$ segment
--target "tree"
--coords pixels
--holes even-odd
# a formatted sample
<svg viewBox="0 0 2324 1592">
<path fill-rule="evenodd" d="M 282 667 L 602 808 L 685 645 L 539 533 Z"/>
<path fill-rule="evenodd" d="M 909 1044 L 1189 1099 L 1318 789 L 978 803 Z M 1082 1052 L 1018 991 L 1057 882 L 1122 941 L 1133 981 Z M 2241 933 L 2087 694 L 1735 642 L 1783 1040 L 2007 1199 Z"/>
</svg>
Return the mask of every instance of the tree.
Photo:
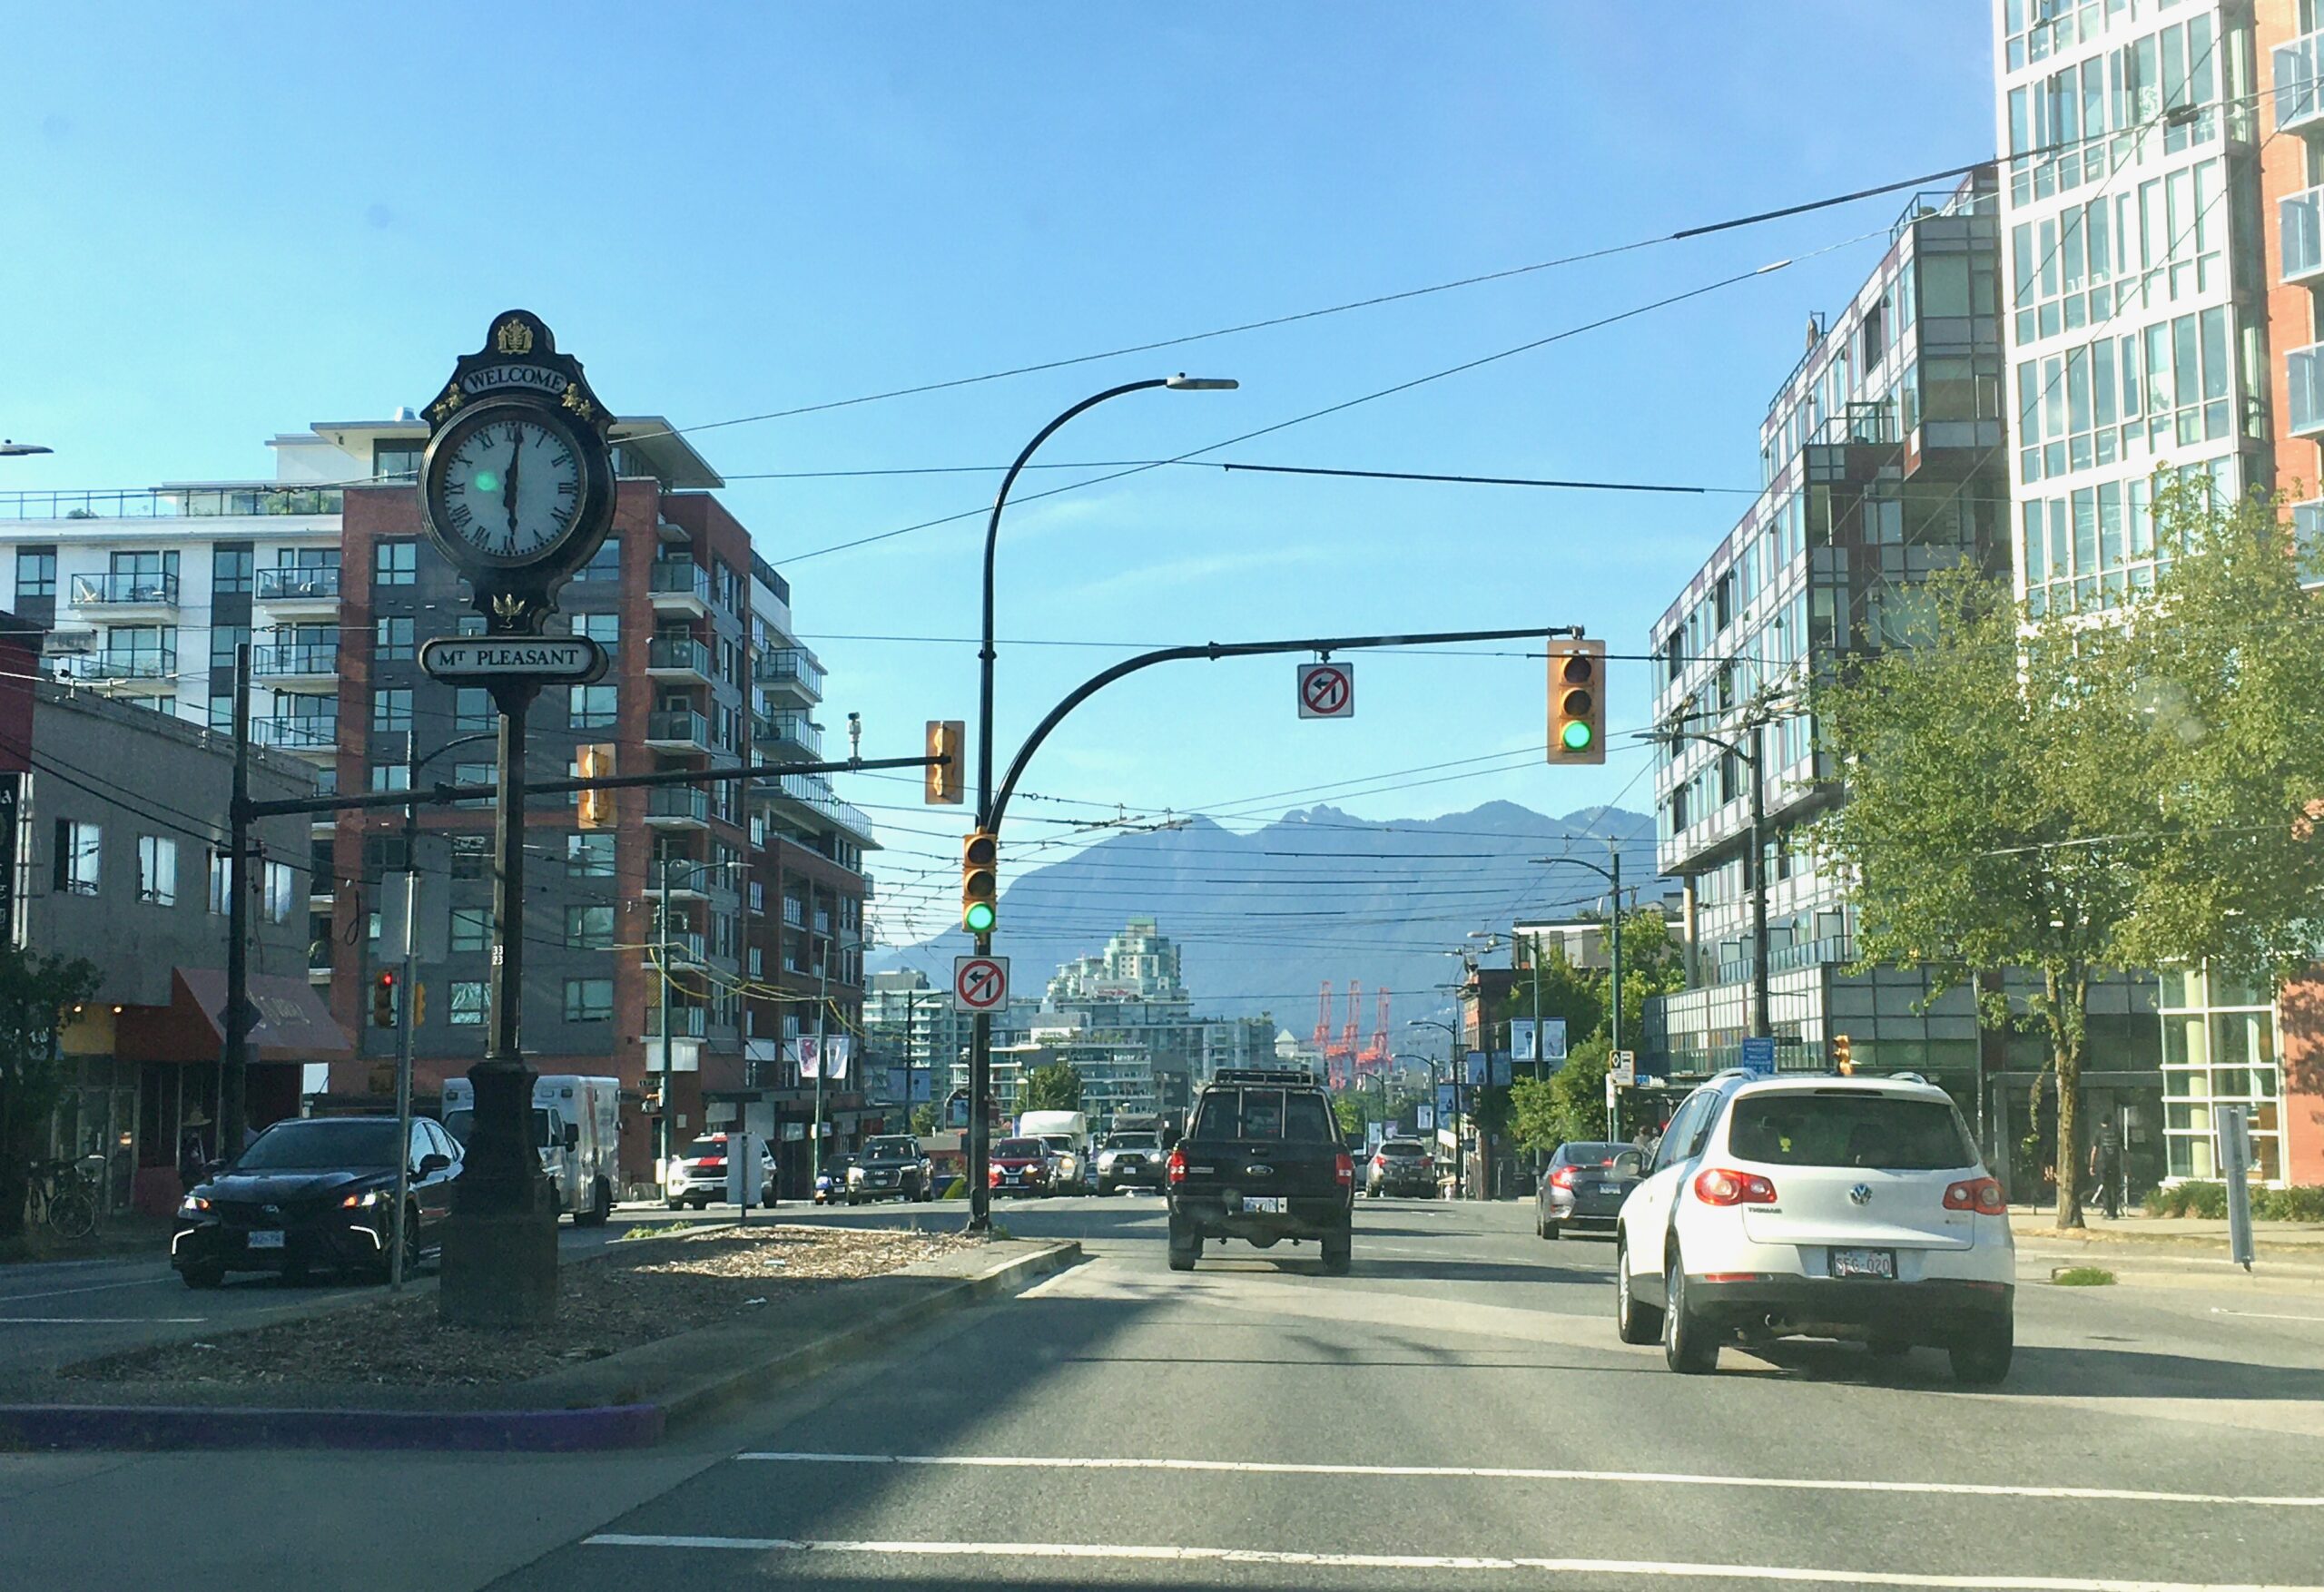
<svg viewBox="0 0 2324 1592">
<path fill-rule="evenodd" d="M 1078 1111 L 1082 1106 L 1082 1080 L 1077 1069 L 1069 1064 L 1059 1062 L 1034 1068 L 1026 1075 L 1021 1110 Z"/>
<path fill-rule="evenodd" d="M 1600 1139 L 1604 1130 L 1603 1081 L 1611 1059 L 1610 1043 L 1600 1033 L 1571 1047 L 1565 1064 L 1554 1074 L 1543 1078 L 1518 1078 L 1510 1091 L 1514 1136 L 1521 1147 L 1547 1153 L 1566 1141 Z"/>
<path fill-rule="evenodd" d="M 1363 1102 L 1356 1096 L 1347 1093 L 1342 1093 L 1333 1096 L 1332 1108 L 1336 1124 L 1344 1137 L 1352 1137 L 1363 1132 L 1366 1119 Z"/>
<path fill-rule="evenodd" d="M 94 997 L 101 982 L 97 968 L 85 959 L 47 957 L 12 948 L 0 948 L 0 1241 L 21 1235 L 27 1201 L 29 1167 L 41 1135 L 48 1124 L 63 1090 L 64 1068 L 56 1055 L 56 1040 L 78 1006 Z"/>
<path fill-rule="evenodd" d="M 2324 777 L 2324 609 L 2301 592 L 2288 531 L 2265 500 L 2215 510 L 2199 488 L 2178 486 L 2155 494 L 2156 544 L 2168 560 L 2152 594 L 2108 624 L 2073 614 L 2022 612 L 2008 585 L 1960 568 L 1934 578 L 1891 623 L 1904 644 L 1854 661 L 1816 696 L 1826 749 L 1834 754 L 1848 799 L 1816 826 L 1818 848 L 1851 875 L 1859 914 L 1858 964 L 1924 968 L 1938 991 L 1987 970 L 2026 969 L 2041 981 L 2030 1000 L 1982 997 L 1980 1017 L 2045 1035 L 2057 1080 L 2057 1225 L 2081 1226 L 2078 1102 L 2090 980 L 2101 970 L 2210 961 L 2226 973 L 2273 980 L 2307 960 L 2324 865 L 2310 817 Z"/>
<path fill-rule="evenodd" d="M 939 1107 L 934 1103 L 921 1103 L 911 1107 L 910 1117 L 911 1131 L 916 1135 L 924 1137 L 934 1135 L 938 1130 L 940 1116 Z"/>
</svg>

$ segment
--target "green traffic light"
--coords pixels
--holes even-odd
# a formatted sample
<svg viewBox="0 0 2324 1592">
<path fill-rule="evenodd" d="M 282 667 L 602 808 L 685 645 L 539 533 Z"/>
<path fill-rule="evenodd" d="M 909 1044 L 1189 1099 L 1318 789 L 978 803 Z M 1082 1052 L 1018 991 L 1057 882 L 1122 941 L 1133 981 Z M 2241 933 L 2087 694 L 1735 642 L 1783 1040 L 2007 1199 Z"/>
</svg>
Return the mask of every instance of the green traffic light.
<svg viewBox="0 0 2324 1592">
<path fill-rule="evenodd" d="M 478 470 L 472 478 L 473 486 L 479 491 L 487 493 L 497 489 L 500 485 L 496 472 L 489 470 Z"/>
<path fill-rule="evenodd" d="M 1586 750 L 1593 738 L 1590 726 L 1585 722 L 1574 722 L 1567 724 L 1561 732 L 1561 740 L 1565 749 L 1576 752 Z"/>
<path fill-rule="evenodd" d="M 980 934 L 990 932 L 995 925 L 996 916 L 993 905 L 988 902 L 979 901 L 969 904 L 964 914 L 964 925 L 970 932 Z"/>
</svg>

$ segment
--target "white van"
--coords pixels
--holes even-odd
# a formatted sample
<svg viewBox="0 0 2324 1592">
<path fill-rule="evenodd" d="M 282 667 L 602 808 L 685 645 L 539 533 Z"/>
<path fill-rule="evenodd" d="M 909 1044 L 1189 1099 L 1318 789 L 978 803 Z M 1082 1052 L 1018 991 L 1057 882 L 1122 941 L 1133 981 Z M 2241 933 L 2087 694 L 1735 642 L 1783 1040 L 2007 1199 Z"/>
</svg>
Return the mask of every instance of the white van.
<svg viewBox="0 0 2324 1592">
<path fill-rule="evenodd" d="M 537 1078 L 533 1100 L 533 1139 L 556 1194 L 558 1211 L 571 1214 L 576 1225 L 602 1225 L 610 1216 L 618 1183 L 619 1083 L 614 1077 L 549 1074 Z M 447 1079 L 442 1094 L 443 1126 L 465 1146 L 473 1130 L 474 1090 L 467 1077 Z"/>
<path fill-rule="evenodd" d="M 1039 1138 L 1059 1153 L 1062 1161 L 1058 1173 L 1058 1186 L 1079 1193 L 1086 1185 L 1090 1166 L 1088 1119 L 1084 1112 L 1054 1110 L 1020 1113 L 1017 1127 L 1018 1136 Z"/>
</svg>

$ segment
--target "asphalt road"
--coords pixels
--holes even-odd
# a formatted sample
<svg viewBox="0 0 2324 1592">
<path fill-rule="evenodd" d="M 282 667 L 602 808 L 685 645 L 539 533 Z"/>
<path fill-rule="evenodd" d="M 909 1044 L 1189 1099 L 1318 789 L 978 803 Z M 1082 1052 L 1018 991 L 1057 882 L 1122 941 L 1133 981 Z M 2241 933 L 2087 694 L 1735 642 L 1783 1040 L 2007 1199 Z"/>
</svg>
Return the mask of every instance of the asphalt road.
<svg viewBox="0 0 2324 1592">
<path fill-rule="evenodd" d="M 0 1584 L 159 1572 L 247 1587 L 365 1586 L 579 1592 L 635 1588 L 1270 1587 L 2017 1587 L 2064 1592 L 2324 1584 L 2324 1288 L 2189 1274 L 2109 1289 L 2023 1288 L 2016 1371 L 2000 1391 L 1961 1392 L 1935 1351 L 1891 1363 L 1830 1343 L 1725 1351 L 1718 1376 L 1684 1379 L 1612 1335 L 1607 1244 L 1534 1238 L 1526 1206 L 1364 1202 L 1351 1276 L 1324 1277 L 1313 1247 L 1229 1248 L 1189 1277 L 1166 1269 L 1159 1201 L 1135 1196 L 1002 1206 L 1012 1232 L 1080 1236 L 1091 1258 L 1018 1297 L 945 1319 L 893 1348 L 653 1454 L 595 1458 L 241 1455 L 0 1459 Z M 957 1205 L 783 1214 L 847 1224 L 956 1220 Z M 135 1539 L 78 1528 L 140 1510 Z"/>
</svg>

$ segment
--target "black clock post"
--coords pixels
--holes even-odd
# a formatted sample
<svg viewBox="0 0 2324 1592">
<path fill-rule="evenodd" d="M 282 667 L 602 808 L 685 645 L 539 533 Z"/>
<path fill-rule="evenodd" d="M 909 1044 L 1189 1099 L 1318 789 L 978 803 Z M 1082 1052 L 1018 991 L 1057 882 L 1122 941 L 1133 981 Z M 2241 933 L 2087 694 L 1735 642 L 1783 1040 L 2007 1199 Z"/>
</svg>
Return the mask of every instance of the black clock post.
<svg viewBox="0 0 2324 1592">
<path fill-rule="evenodd" d="M 541 635 L 559 587 L 594 554 L 611 524 L 615 493 L 609 435 L 612 418 L 587 387 L 578 362 L 556 352 L 549 329 L 529 311 L 513 310 L 495 318 L 484 349 L 460 359 L 443 393 L 428 411 L 432 431 L 420 470 L 420 496 L 428 535 L 467 579 L 488 628 L 480 645 L 431 644 L 421 662 L 438 678 L 490 689 L 499 715 L 489 1038 L 487 1056 L 468 1073 L 475 1090 L 474 1126 L 442 1247 L 439 1319 L 463 1326 L 526 1327 L 552 1321 L 557 1298 L 556 1205 L 530 1139 L 533 1073 L 521 1050 L 524 948 L 524 843 L 527 712 L 546 681 L 592 678 L 553 653 L 602 671 L 603 654 L 583 637 L 522 645 Z"/>
</svg>

